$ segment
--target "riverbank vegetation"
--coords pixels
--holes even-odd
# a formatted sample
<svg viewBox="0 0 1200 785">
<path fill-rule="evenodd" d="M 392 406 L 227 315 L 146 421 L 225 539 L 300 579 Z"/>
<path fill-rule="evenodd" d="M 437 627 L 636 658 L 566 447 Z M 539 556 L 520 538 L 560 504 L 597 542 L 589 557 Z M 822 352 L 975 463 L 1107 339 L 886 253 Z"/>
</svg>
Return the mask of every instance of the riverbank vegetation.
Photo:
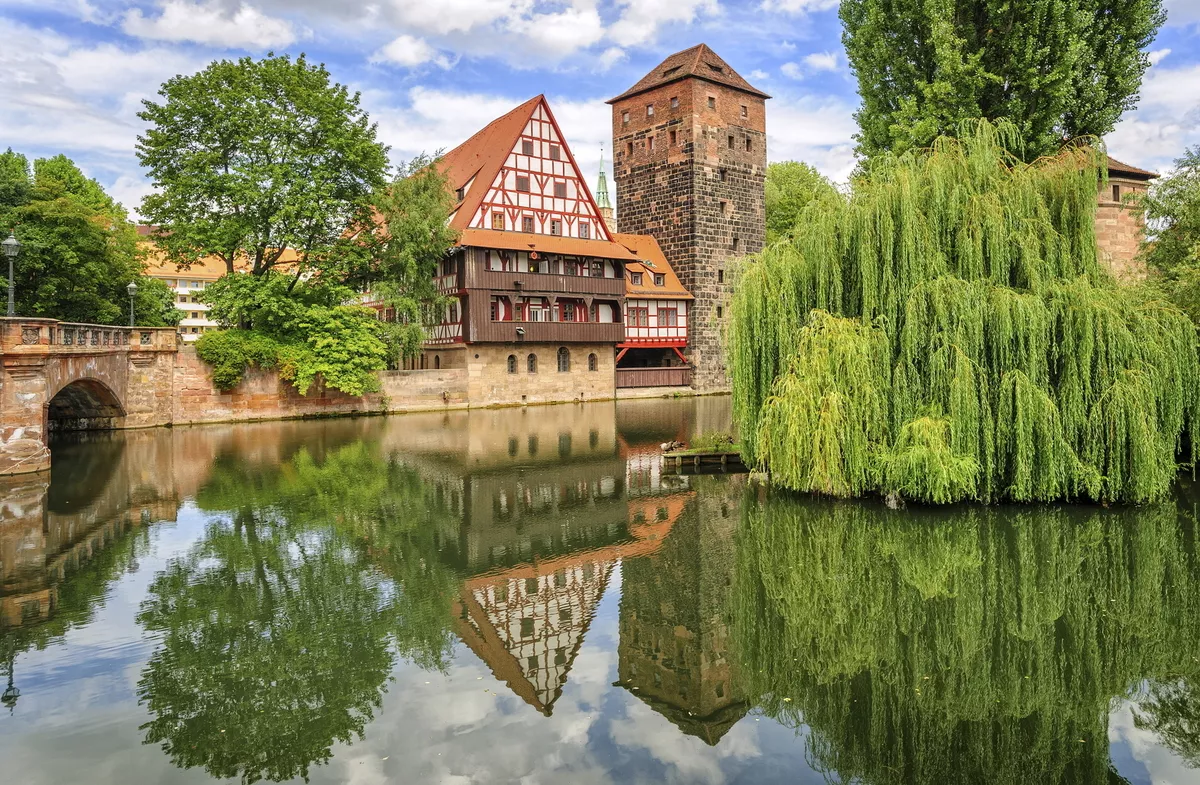
<svg viewBox="0 0 1200 785">
<path fill-rule="evenodd" d="M 973 122 L 955 138 L 940 137 L 930 149 L 879 157 L 849 195 L 827 194 L 809 203 L 800 217 L 808 230 L 770 246 L 743 271 L 732 303 L 728 339 L 735 416 L 745 460 L 768 468 L 777 485 L 843 498 L 878 492 L 929 502 L 1080 499 L 1147 503 L 1166 495 L 1179 463 L 1193 463 L 1200 448 L 1200 368 L 1195 327 L 1185 314 L 1150 288 L 1121 288 L 1098 262 L 1094 223 L 1097 184 L 1105 175 L 1102 152 L 1077 144 L 1028 165 L 1021 161 L 1021 133 L 1009 123 Z"/>
</svg>

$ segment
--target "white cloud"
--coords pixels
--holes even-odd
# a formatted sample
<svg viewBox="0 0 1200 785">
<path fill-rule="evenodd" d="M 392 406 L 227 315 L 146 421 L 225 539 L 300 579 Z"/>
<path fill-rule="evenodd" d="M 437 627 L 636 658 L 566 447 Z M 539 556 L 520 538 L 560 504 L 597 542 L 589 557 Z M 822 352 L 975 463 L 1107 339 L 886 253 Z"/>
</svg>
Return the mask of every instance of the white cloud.
<svg viewBox="0 0 1200 785">
<path fill-rule="evenodd" d="M 796 79 L 798 80 L 803 78 L 803 73 L 801 67 L 796 62 L 787 62 L 780 66 L 780 70 L 783 75 L 791 79 Z"/>
<path fill-rule="evenodd" d="M 795 99 L 780 97 L 768 108 L 768 156 L 770 161 L 796 160 L 808 163 L 835 182 L 842 183 L 847 181 L 856 164 L 854 156 L 854 135 L 858 129 L 853 116 L 855 106 L 837 98 L 812 95 L 805 95 Z"/>
<path fill-rule="evenodd" d="M 1200 144 L 1200 64 L 1194 63 L 1170 69 L 1161 65 L 1150 68 L 1142 85 L 1140 102 L 1136 111 L 1126 113 L 1116 128 L 1106 139 L 1109 151 L 1116 157 L 1129 163 L 1153 170 L 1164 170 L 1191 145 Z"/>
<path fill-rule="evenodd" d="M 1165 5 L 1167 16 L 1166 26 L 1185 26 L 1200 23 L 1200 4 L 1194 0 L 1166 0 Z"/>
<path fill-rule="evenodd" d="M 603 72 L 608 70 L 616 64 L 626 59 L 628 55 L 624 49 L 613 46 L 605 50 L 597 59 L 598 70 Z"/>
<path fill-rule="evenodd" d="M 839 53 L 835 51 L 830 51 L 826 52 L 808 54 L 803 60 L 804 64 L 812 71 L 834 71 L 838 69 L 840 57 Z"/>
<path fill-rule="evenodd" d="M 532 3 L 521 0 L 441 0 L 435 3 L 427 0 L 391 0 L 382 6 L 385 13 L 390 11 L 392 16 L 403 25 L 423 33 L 441 35 L 466 32 L 520 15 L 532 9 Z"/>
<path fill-rule="evenodd" d="M 751 71 L 749 75 L 749 79 L 761 81 L 763 80 L 767 80 L 771 77 L 767 72 L 760 69 L 756 69 Z"/>
<path fill-rule="evenodd" d="M 609 29 L 609 38 L 627 46 L 635 46 L 655 41 L 660 27 L 671 24 L 691 24 L 699 17 L 717 15 L 720 9 L 717 0 L 617 0 L 616 4 L 621 10 L 619 18 Z"/>
<path fill-rule="evenodd" d="M 837 7 L 839 0 L 763 0 L 761 8 L 769 12 L 780 12 L 792 14 L 799 14 L 826 11 Z"/>
<path fill-rule="evenodd" d="M 292 24 L 286 20 L 267 15 L 244 2 L 231 11 L 215 0 L 207 2 L 189 2 L 185 0 L 167 0 L 162 4 L 160 16 L 153 18 L 145 17 L 140 9 L 133 9 L 125 16 L 123 30 L 130 35 L 153 40 L 197 42 L 220 48 L 245 49 L 254 51 L 287 46 L 296 41 L 298 36 Z"/>
<path fill-rule="evenodd" d="M 452 64 L 451 60 L 429 44 L 424 39 L 406 35 L 400 35 L 384 46 L 371 59 L 376 62 L 390 62 L 404 67 L 411 68 L 427 63 L 431 63 L 442 68 L 449 68 Z"/>
<path fill-rule="evenodd" d="M 604 36 L 603 24 L 596 8 L 577 9 L 568 7 L 560 12 L 518 17 L 508 21 L 507 30 L 525 41 L 526 50 L 549 54 L 555 60 L 599 42 Z"/>
</svg>

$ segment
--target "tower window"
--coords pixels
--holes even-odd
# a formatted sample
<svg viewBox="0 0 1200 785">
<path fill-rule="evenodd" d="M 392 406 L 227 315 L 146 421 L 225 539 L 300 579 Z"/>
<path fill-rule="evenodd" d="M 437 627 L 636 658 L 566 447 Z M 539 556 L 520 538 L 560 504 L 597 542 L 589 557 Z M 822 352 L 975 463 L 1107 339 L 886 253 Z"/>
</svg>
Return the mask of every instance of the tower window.
<svg viewBox="0 0 1200 785">
<path fill-rule="evenodd" d="M 633 142 L 628 142 L 627 145 L 627 154 L 631 156 L 632 156 L 633 152 Z"/>
<path fill-rule="evenodd" d="M 534 220 L 532 216 L 525 215 L 527 216 L 522 216 L 522 232 L 531 233 L 534 231 Z"/>
<path fill-rule="evenodd" d="M 674 129 L 669 132 L 669 145 L 673 147 L 677 144 L 677 133 Z"/>
<path fill-rule="evenodd" d="M 735 253 L 739 251 L 739 239 L 736 235 L 732 239 L 732 249 Z"/>
<path fill-rule="evenodd" d="M 554 182 L 554 196 L 557 198 L 566 198 L 567 194 L 567 186 L 565 182 Z"/>
<path fill-rule="evenodd" d="M 561 149 L 559 145 L 552 144 L 549 148 L 549 155 L 550 159 L 555 160 L 560 160 L 561 156 Z"/>
<path fill-rule="evenodd" d="M 728 135 L 728 145 L 729 149 L 733 149 L 735 145 L 735 140 L 734 135 Z"/>
<path fill-rule="evenodd" d="M 678 97 L 670 97 L 670 108 L 673 110 L 678 109 L 679 105 L 679 101 Z"/>
<path fill-rule="evenodd" d="M 723 217 L 727 217 L 729 212 L 728 205 L 727 201 L 720 201 L 719 203 L 720 215 Z"/>
<path fill-rule="evenodd" d="M 741 105 L 740 110 L 740 116 L 744 119 L 748 117 L 748 107 L 745 105 Z"/>
<path fill-rule="evenodd" d="M 628 125 L 630 121 L 630 114 L 627 110 L 622 113 L 622 125 Z"/>
<path fill-rule="evenodd" d="M 717 279 L 718 283 L 724 283 L 725 277 L 725 271 L 722 269 L 718 269 L 717 274 Z"/>
<path fill-rule="evenodd" d="M 527 176 L 518 176 L 516 179 L 516 191 L 529 192 L 530 190 L 530 178 Z"/>
<path fill-rule="evenodd" d="M 530 156 L 534 154 L 534 143 L 529 140 L 522 140 L 522 154 Z"/>
<path fill-rule="evenodd" d="M 719 320 L 723 317 L 723 307 L 718 305 L 716 308 L 716 315 Z"/>
<path fill-rule="evenodd" d="M 651 136 L 647 138 L 647 147 L 649 151 L 653 152 L 655 148 L 655 137 Z"/>
<path fill-rule="evenodd" d="M 752 152 L 752 140 L 749 138 L 745 138 L 745 148 L 746 152 Z"/>
<path fill-rule="evenodd" d="M 707 96 L 707 105 L 710 110 L 716 110 L 716 98 L 713 96 Z"/>
<path fill-rule="evenodd" d="M 719 172 L 719 178 L 720 182 L 725 182 L 727 178 L 727 173 L 725 169 L 721 169 Z"/>
<path fill-rule="evenodd" d="M 654 105 L 649 103 L 646 107 L 646 115 L 649 119 L 654 116 Z"/>
<path fill-rule="evenodd" d="M 500 211 L 493 211 L 491 224 L 493 230 L 504 230 L 505 226 L 504 214 Z"/>
<path fill-rule="evenodd" d="M 1115 202 L 1121 202 L 1121 186 L 1116 184 L 1112 185 L 1112 200 Z"/>
</svg>

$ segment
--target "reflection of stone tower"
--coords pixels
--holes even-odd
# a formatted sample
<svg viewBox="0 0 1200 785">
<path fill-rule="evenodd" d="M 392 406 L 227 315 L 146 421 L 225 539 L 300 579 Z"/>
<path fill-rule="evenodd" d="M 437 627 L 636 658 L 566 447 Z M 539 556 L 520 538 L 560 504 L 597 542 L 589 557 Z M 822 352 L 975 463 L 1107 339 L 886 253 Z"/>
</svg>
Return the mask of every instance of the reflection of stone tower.
<svg viewBox="0 0 1200 785">
<path fill-rule="evenodd" d="M 728 389 L 721 339 L 724 300 L 729 293 L 727 271 L 733 258 L 761 251 L 765 237 L 765 181 L 766 167 L 765 94 L 752 86 L 703 43 L 670 56 L 627 91 L 608 102 L 613 106 L 614 173 L 618 208 L 618 230 L 623 233 L 653 235 L 686 288 L 695 298 L 690 316 L 688 352 L 695 369 L 693 386 L 706 391 Z"/>
<path fill-rule="evenodd" d="M 727 604 L 734 564 L 734 535 L 737 518 L 733 480 L 701 479 L 698 497 L 690 503 L 657 553 L 623 562 L 618 675 L 620 683 L 685 732 L 713 745 L 750 709 L 739 689 L 734 663 L 729 659 Z M 643 515 L 668 516 L 671 511 L 654 509 L 655 499 L 645 498 Z"/>
</svg>

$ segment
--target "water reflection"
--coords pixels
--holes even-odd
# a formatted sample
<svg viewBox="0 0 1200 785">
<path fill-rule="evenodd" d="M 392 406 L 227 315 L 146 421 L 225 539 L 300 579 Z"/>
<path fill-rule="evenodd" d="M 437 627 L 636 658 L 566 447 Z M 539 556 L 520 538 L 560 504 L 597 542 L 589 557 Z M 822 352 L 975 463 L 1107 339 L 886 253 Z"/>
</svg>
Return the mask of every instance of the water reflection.
<svg viewBox="0 0 1200 785">
<path fill-rule="evenodd" d="M 817 768 L 840 779 L 879 783 L 1010 782 L 1122 782 L 1109 761 L 1108 716 L 1116 699 L 1142 697 L 1144 680 L 1192 679 L 1200 671 L 1195 644 L 1200 633 L 1195 527 L 1190 505 L 1114 512 L 1096 509 L 964 509 L 941 513 L 771 498 L 752 507 L 739 534 L 735 634 L 750 693 L 767 714 L 793 727 L 810 729 L 810 749 Z M 1189 722 L 1190 696 L 1155 685 L 1137 713 L 1144 727 L 1159 723 L 1179 732 L 1162 738 L 1181 752 L 1194 748 L 1200 727 Z"/>
<path fill-rule="evenodd" d="M 858 781 L 869 783 L 1156 781 L 1137 755 L 1167 755 L 1180 772 L 1200 762 L 1200 590 L 1193 484 L 1170 506 L 1137 510 L 961 508 L 937 512 L 818 502 L 768 494 L 744 476 L 679 477 L 660 464 L 657 444 L 728 423 L 728 401 L 703 399 L 431 415 L 122 433 L 59 445 L 52 482 L 12 481 L 0 490 L 0 662 L 12 683 L 0 721 L 0 751 L 26 782 L 58 758 L 20 765 L 33 736 L 51 740 L 97 723 L 98 703 L 40 725 L 57 682 L 89 668 L 127 674 L 104 701 L 125 707 L 105 727 L 104 741 L 123 761 L 121 780 L 352 780 L 338 761 L 387 760 L 387 780 L 422 782 L 454 775 L 462 781 Z M 484 693 L 490 710 L 429 743 L 430 700 L 466 705 Z M 43 780 L 74 781 L 90 772 L 90 761 L 80 756 L 74 768 Z M 128 655 L 108 666 L 88 640 Z M 378 746 L 412 738 L 406 755 Z M 459 768 L 430 762 L 444 752 Z"/>
</svg>

